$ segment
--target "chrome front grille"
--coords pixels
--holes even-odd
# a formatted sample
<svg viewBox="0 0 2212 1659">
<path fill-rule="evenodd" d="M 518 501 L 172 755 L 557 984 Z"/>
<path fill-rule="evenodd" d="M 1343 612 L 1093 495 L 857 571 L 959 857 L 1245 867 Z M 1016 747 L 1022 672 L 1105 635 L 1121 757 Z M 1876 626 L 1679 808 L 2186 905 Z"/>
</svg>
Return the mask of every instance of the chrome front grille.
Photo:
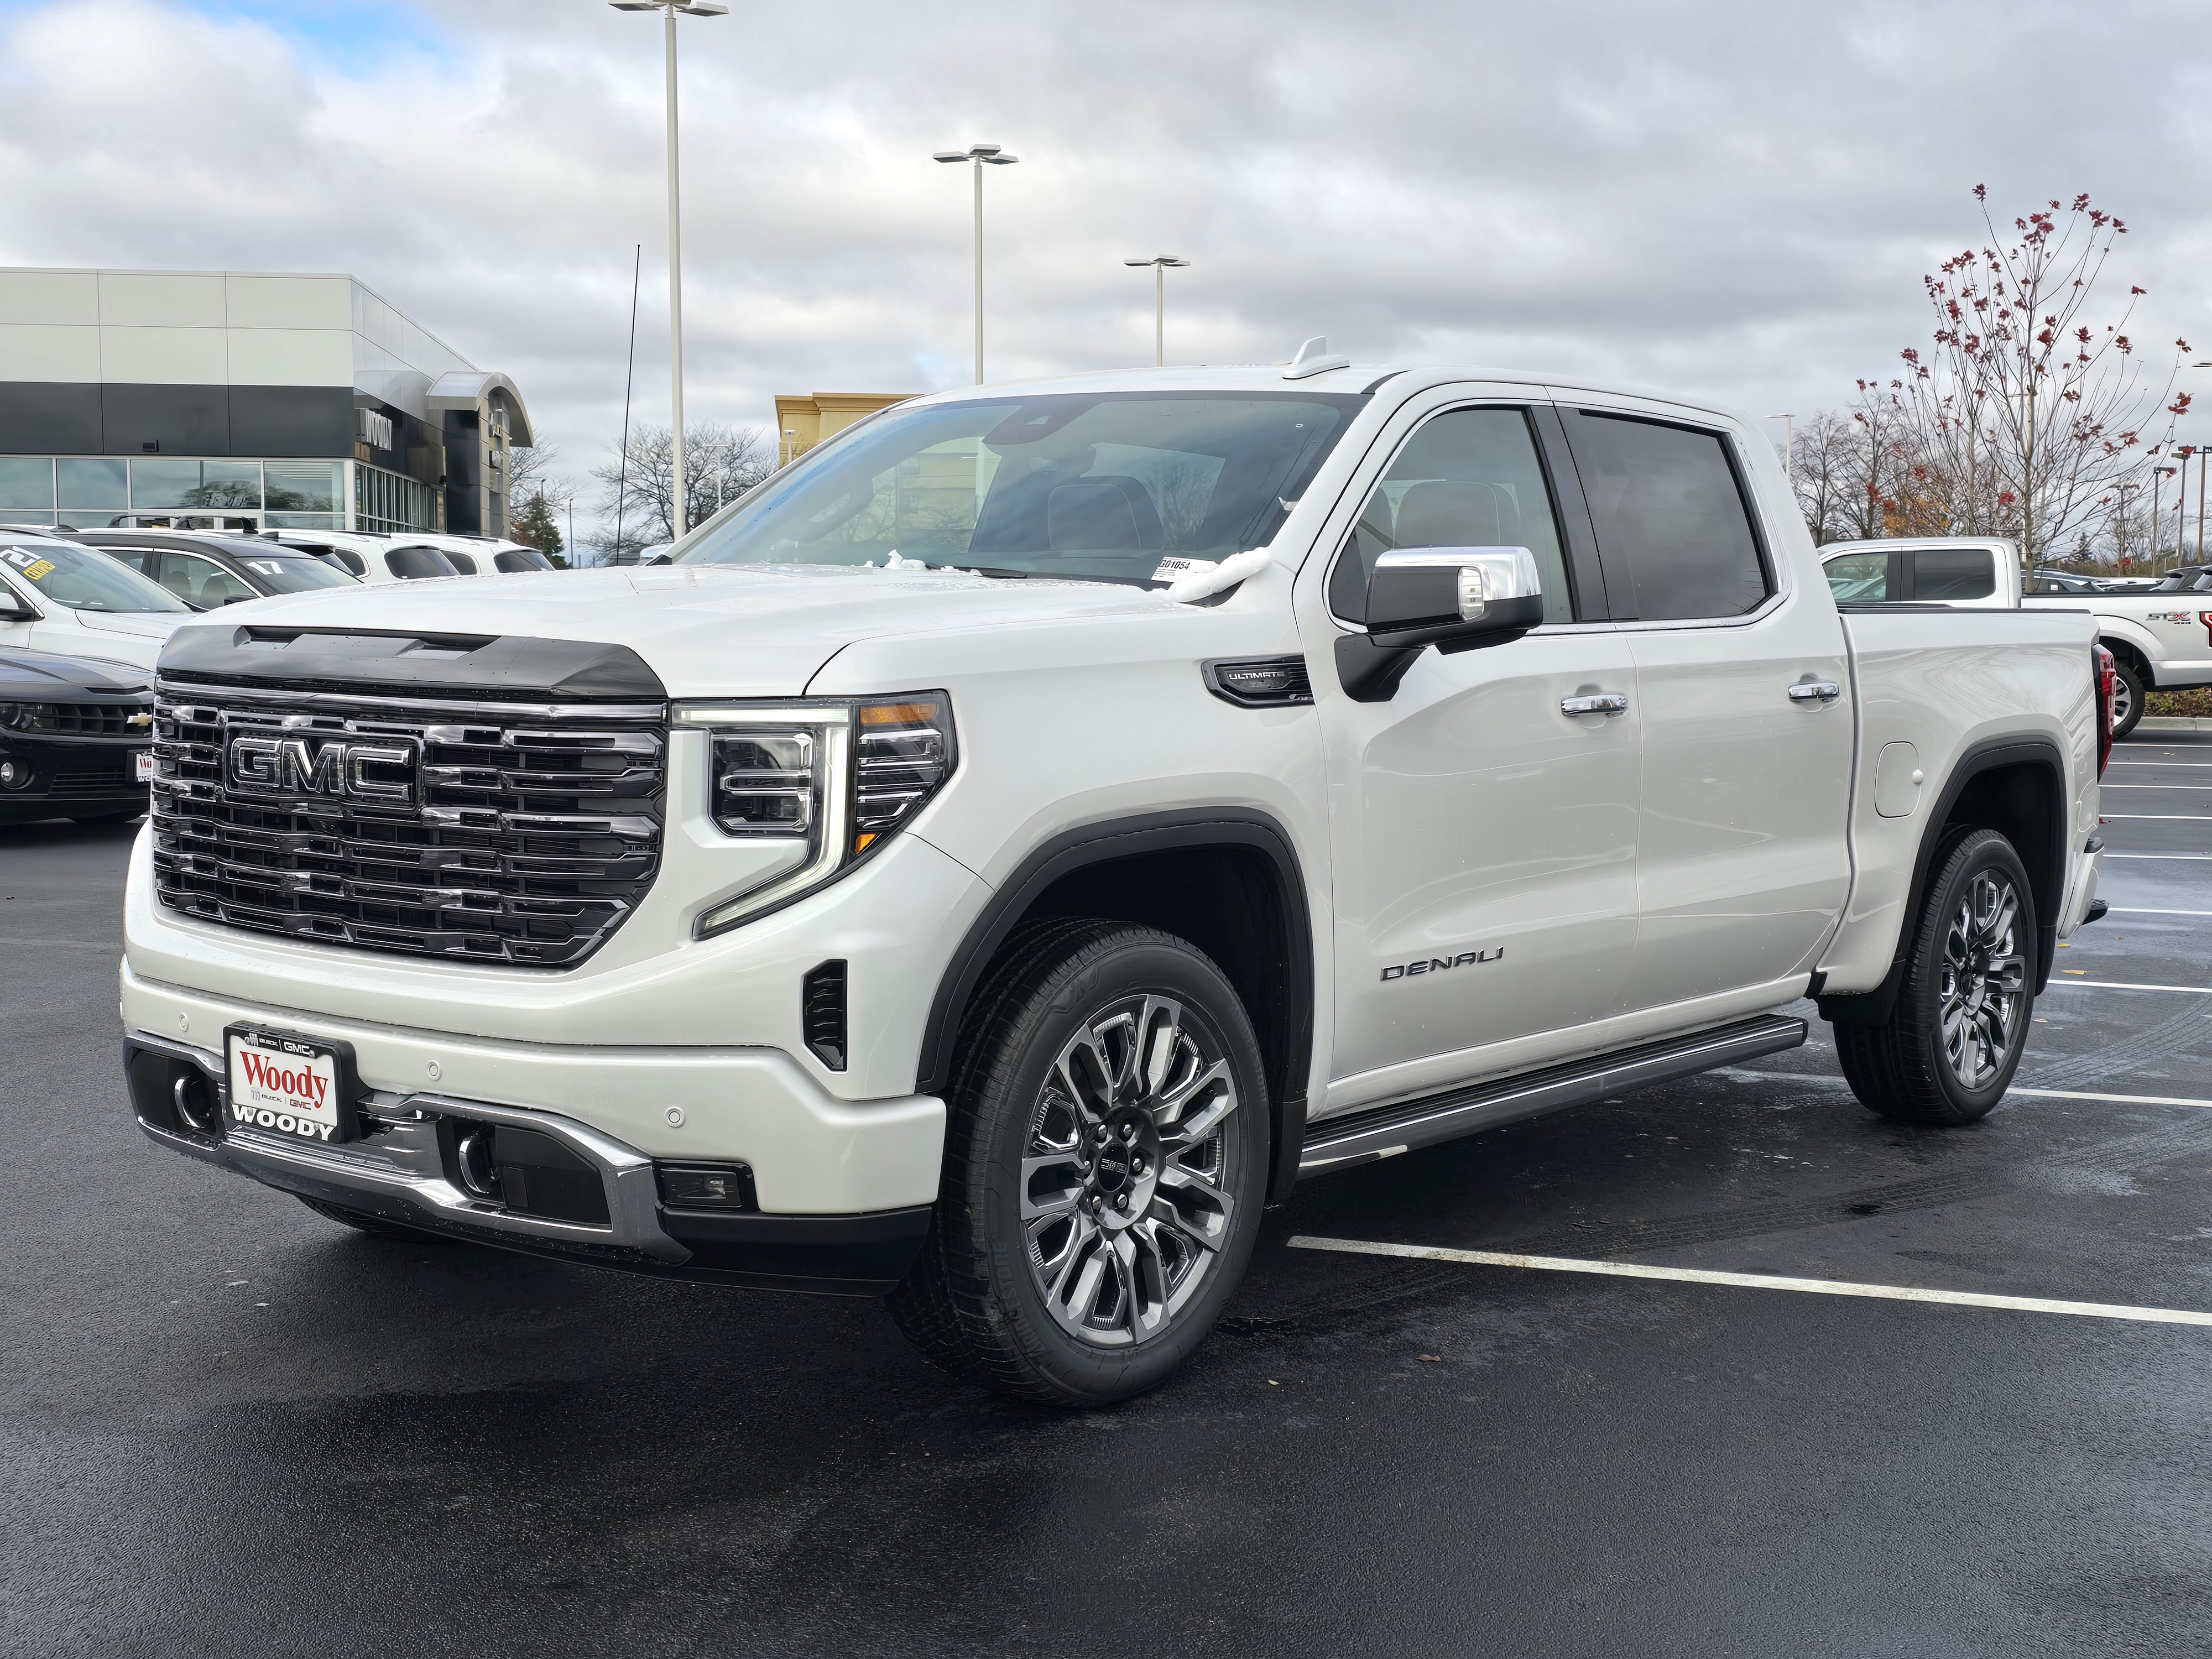
<svg viewBox="0 0 2212 1659">
<path fill-rule="evenodd" d="M 604 942 L 643 898 L 659 869 L 665 767 L 665 708 L 660 704 L 522 703 L 398 697 L 183 683 L 164 678 L 156 688 L 152 798 L 156 887 L 161 903 L 194 918 L 342 946 L 537 967 L 573 966 Z M 263 750 L 301 741 L 310 762 L 334 741 L 371 757 L 368 765 L 313 767 L 305 788 L 234 787 L 231 742 L 244 736 Z M 416 787 L 395 801 L 392 780 L 413 768 Z"/>
</svg>

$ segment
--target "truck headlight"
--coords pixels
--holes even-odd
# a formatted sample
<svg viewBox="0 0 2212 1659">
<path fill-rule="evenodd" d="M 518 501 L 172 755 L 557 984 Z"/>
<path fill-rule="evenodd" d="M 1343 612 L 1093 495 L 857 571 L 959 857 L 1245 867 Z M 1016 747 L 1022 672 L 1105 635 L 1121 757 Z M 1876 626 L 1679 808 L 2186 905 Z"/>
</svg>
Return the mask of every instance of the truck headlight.
<svg viewBox="0 0 2212 1659">
<path fill-rule="evenodd" d="M 886 698 L 678 705 L 672 717 L 681 725 L 707 728 L 711 753 L 710 814 L 718 829 L 729 837 L 784 842 L 804 853 L 801 863 L 700 915 L 695 932 L 706 938 L 779 907 L 834 879 L 872 853 L 926 803 L 951 775 L 957 759 L 949 699 L 939 691 Z"/>
</svg>

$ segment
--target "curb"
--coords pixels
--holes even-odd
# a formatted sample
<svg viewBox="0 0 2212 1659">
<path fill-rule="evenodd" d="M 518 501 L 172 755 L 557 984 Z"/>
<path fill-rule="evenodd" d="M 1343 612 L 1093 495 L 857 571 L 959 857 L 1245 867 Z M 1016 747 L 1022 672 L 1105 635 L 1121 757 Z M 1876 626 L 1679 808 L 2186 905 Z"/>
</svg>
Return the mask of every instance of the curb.
<svg viewBox="0 0 2212 1659">
<path fill-rule="evenodd" d="M 2212 731 L 2212 719 L 2191 717 L 2158 716 L 2145 715 L 2137 721 L 2137 728 L 2166 731 Z"/>
</svg>

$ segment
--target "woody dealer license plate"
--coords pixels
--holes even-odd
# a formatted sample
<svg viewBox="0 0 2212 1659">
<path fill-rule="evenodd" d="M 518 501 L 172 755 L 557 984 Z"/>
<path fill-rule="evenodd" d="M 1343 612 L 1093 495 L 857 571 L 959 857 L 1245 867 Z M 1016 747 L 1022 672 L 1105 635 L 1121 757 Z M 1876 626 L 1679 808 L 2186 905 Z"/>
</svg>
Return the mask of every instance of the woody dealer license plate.
<svg viewBox="0 0 2212 1659">
<path fill-rule="evenodd" d="M 258 1029 L 234 1026 L 227 1033 L 230 1125 L 319 1144 L 351 1138 L 349 1075 L 351 1056 L 343 1045 Z"/>
</svg>

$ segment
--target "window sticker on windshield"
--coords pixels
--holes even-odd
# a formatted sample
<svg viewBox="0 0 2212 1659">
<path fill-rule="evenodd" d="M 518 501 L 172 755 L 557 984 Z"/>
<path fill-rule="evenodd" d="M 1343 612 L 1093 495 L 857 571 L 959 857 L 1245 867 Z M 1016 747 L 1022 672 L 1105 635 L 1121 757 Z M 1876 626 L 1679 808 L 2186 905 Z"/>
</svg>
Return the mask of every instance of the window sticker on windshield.
<svg viewBox="0 0 2212 1659">
<path fill-rule="evenodd" d="M 40 579 L 53 570 L 55 567 L 52 562 L 42 560 L 26 568 L 24 574 L 28 579 L 35 580 Z"/>
<path fill-rule="evenodd" d="M 1177 556 L 1168 556 L 1162 559 L 1150 578 L 1152 581 L 1170 582 L 1184 576 L 1216 569 L 1218 562 Z"/>
<path fill-rule="evenodd" d="M 246 563 L 248 568 L 265 575 L 278 576 L 285 574 L 283 565 L 275 561 L 264 560 L 247 560 Z"/>
</svg>

